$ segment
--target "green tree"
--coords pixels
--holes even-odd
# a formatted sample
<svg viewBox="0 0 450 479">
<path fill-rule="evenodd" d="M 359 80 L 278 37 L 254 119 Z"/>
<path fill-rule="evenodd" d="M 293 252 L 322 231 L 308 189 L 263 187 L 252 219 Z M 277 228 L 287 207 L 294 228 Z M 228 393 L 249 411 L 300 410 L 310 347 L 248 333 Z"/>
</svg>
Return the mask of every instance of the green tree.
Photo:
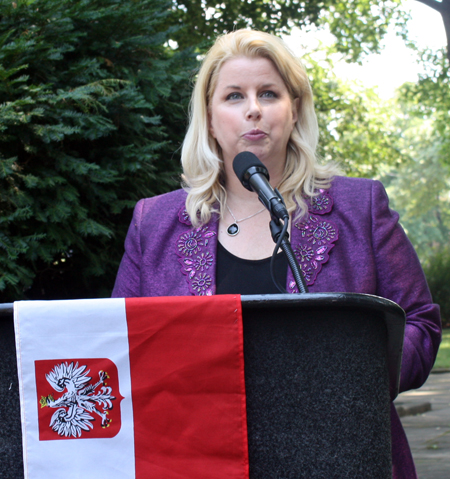
<svg viewBox="0 0 450 479">
<path fill-rule="evenodd" d="M 439 159 L 440 140 L 430 128 L 430 124 L 414 122 L 404 132 L 404 136 L 402 140 L 404 151 L 403 156 L 404 160 L 397 168 L 389 170 L 383 180 L 387 186 L 392 205 L 401 215 L 401 222 L 415 247 L 421 260 L 425 263 L 434 255 L 437 250 L 441 250 L 449 243 L 450 233 L 450 172 L 448 166 L 442 164 Z"/>
<path fill-rule="evenodd" d="M 402 86 L 400 90 L 400 95 L 401 101 L 408 104 L 408 110 L 410 115 L 419 119 L 427 119 L 432 120 L 434 132 L 439 139 L 439 156 L 442 162 L 450 166 L 450 124 L 449 120 L 450 102 L 450 66 L 445 54 L 445 49 L 435 52 L 428 50 L 421 53 L 421 61 L 425 68 L 425 72 L 419 79 L 418 83 L 408 83 Z"/>
<path fill-rule="evenodd" d="M 417 83 L 406 83 L 399 89 L 396 103 L 392 106 L 391 115 L 394 124 L 401 133 L 397 143 L 401 153 L 400 162 L 397 168 L 388 171 L 385 179 L 389 184 L 389 191 L 394 206 L 401 214 L 402 221 L 422 260 L 425 264 L 437 250 L 442 250 L 449 243 L 450 235 L 450 131 L 448 123 L 448 113 L 450 109 L 450 85 L 446 58 L 444 50 L 435 53 L 427 52 L 422 55 L 422 60 L 427 69 Z"/>
<path fill-rule="evenodd" d="M 184 130 L 184 117 L 189 94 L 189 77 L 197 61 L 190 52 L 175 52 L 165 45 L 174 29 L 162 31 L 161 26 L 169 12 L 169 4 L 154 0 L 38 0 L 0 3 L 0 262 L 2 266 L 0 273 L 1 302 L 21 298 L 65 298 L 109 295 L 123 250 L 123 241 L 130 217 L 130 209 L 139 198 L 174 189 L 179 170 L 175 153 Z"/>
<path fill-rule="evenodd" d="M 383 173 L 388 168 L 395 167 L 400 164 L 402 155 L 398 141 L 402 131 L 392 121 L 392 105 L 381 100 L 373 89 L 365 87 L 357 82 L 343 81 L 334 74 L 333 50 L 324 50 L 325 57 L 318 61 L 313 53 L 302 58 L 310 77 L 318 117 L 320 136 L 319 155 L 326 161 L 338 162 L 345 173 L 351 176 L 366 177 L 372 178 Z"/>
<path fill-rule="evenodd" d="M 171 36 L 182 48 L 194 45 L 204 49 L 220 34 L 239 28 L 251 27 L 271 33 L 289 33 L 293 27 L 308 28 L 313 25 L 327 27 L 336 38 L 336 49 L 354 62 L 366 53 L 380 50 L 380 41 L 386 33 L 388 25 L 394 21 L 399 25 L 404 24 L 404 16 L 398 8 L 402 0 L 356 0 L 340 1 L 326 0 L 305 2 L 297 0 L 255 0 L 251 1 L 231 0 L 221 3 L 211 0 L 173 0 L 172 13 L 167 19 L 167 25 L 175 25 L 180 28 Z"/>
<path fill-rule="evenodd" d="M 450 328 L 450 247 L 447 245 L 442 248 L 436 249 L 433 254 L 424 265 L 424 271 L 426 275 L 432 296 L 434 301 L 440 305 L 442 322 L 444 328 Z"/>
<path fill-rule="evenodd" d="M 176 187 L 179 164 L 178 149 L 185 130 L 186 113 L 192 75 L 197 65 L 195 54 L 203 53 L 218 33 L 249 26 L 274 33 L 287 32 L 294 26 L 328 28 L 337 40 L 334 50 L 343 53 L 348 60 L 357 61 L 370 51 L 378 51 L 389 22 L 401 23 L 400 0 L 351 0 L 347 2 L 312 2 L 261 0 L 246 2 L 233 0 L 223 5 L 204 0 L 161 2 L 156 0 L 20 0 L 0 3 L 0 189 L 0 260 L 3 266 L 0 276 L 0 300 L 5 301 L 24 296 L 30 298 L 86 297 L 108 295 L 114 279 L 132 206 L 138 198 L 157 194 Z M 373 175 L 377 170 L 377 157 L 394 158 L 391 139 L 386 134 L 382 143 L 375 143 L 377 128 L 383 126 L 383 119 L 374 124 L 369 117 L 376 103 L 366 104 L 350 89 L 333 79 L 328 80 L 326 71 L 317 68 L 314 72 L 317 104 L 323 133 L 323 156 L 341 160 L 353 174 Z M 370 167 L 364 165 L 366 152 L 372 158 Z"/>
</svg>

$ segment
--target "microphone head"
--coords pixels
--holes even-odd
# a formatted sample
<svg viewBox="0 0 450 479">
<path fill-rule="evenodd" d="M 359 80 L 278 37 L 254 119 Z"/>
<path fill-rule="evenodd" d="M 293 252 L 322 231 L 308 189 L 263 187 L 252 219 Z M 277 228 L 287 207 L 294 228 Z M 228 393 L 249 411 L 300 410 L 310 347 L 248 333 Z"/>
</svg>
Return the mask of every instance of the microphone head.
<svg viewBox="0 0 450 479">
<path fill-rule="evenodd" d="M 233 163 L 233 167 L 234 171 L 238 178 L 247 190 L 254 191 L 249 182 L 250 178 L 253 174 L 258 173 L 262 174 L 266 177 L 269 182 L 270 178 L 267 168 L 263 164 L 258 158 L 257 156 L 250 152 L 246 151 L 240 153 L 234 158 Z"/>
</svg>

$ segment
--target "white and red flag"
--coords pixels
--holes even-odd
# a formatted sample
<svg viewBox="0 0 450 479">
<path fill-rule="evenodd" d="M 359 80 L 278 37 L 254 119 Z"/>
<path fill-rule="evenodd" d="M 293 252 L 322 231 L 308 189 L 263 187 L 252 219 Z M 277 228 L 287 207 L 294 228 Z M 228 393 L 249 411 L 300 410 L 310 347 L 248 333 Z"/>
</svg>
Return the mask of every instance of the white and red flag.
<svg viewBox="0 0 450 479">
<path fill-rule="evenodd" d="M 241 304 L 239 296 L 225 296 L 17 302 L 14 309 L 23 437 L 25 479 L 36 479 L 44 477 L 130 479 L 248 479 L 248 462 Z"/>
</svg>

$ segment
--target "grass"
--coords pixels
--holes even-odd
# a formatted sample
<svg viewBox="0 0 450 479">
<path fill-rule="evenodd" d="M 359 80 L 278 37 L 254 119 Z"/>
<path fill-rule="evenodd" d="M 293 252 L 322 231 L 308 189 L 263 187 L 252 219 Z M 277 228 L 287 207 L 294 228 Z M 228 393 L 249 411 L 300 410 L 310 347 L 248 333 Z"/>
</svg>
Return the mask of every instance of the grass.
<svg viewBox="0 0 450 479">
<path fill-rule="evenodd" d="M 446 368 L 450 369 L 450 329 L 443 329 L 442 341 L 438 353 L 436 361 L 434 368 Z"/>
</svg>

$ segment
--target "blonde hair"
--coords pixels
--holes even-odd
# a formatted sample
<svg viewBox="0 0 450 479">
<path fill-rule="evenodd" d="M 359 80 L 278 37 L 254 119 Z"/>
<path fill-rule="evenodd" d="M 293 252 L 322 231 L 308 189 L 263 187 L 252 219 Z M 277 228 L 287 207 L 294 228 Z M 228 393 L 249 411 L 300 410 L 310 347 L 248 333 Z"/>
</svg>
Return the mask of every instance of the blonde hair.
<svg viewBox="0 0 450 479">
<path fill-rule="evenodd" d="M 295 211 L 297 204 L 300 209 L 299 218 L 307 212 L 307 204 L 303 196 L 311 197 L 317 194 L 319 188 L 328 189 L 333 175 L 337 173 L 337 167 L 331 164 L 326 166 L 319 165 L 316 156 L 316 150 L 319 134 L 311 87 L 304 67 L 288 48 L 281 39 L 263 32 L 248 30 L 238 30 L 219 37 L 207 54 L 201 66 L 191 99 L 189 127 L 183 144 L 181 158 L 183 170 L 182 178 L 187 192 L 186 208 L 194 226 L 207 223 L 211 219 L 211 214 L 223 212 L 226 200 L 226 193 L 223 176 L 223 162 L 219 145 L 209 132 L 208 123 L 208 108 L 215 90 L 221 66 L 228 60 L 240 56 L 252 58 L 262 57 L 272 61 L 284 81 L 292 100 L 299 98 L 298 119 L 288 141 L 285 170 L 278 188 L 283 196 L 289 212 Z"/>
</svg>

